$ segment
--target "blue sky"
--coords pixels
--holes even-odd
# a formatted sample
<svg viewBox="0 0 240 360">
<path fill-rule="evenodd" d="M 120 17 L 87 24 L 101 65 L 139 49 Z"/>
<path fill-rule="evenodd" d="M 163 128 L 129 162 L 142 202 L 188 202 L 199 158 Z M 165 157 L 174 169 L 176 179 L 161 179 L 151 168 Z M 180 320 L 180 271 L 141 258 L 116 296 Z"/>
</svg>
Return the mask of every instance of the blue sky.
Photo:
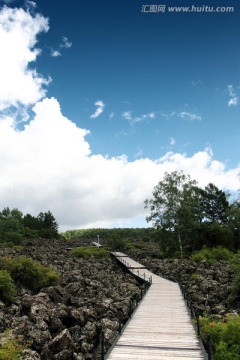
<svg viewBox="0 0 240 360">
<path fill-rule="evenodd" d="M 223 1 L 219 0 L 195 1 L 164 0 L 159 2 L 132 0 L 106 0 L 98 1 L 54 0 L 17 1 L 0 1 L 1 20 L 2 30 L 2 49 L 12 48 L 2 65 L 4 79 L 0 96 L 0 105 L 3 133 L 8 147 L 15 138 L 15 152 L 10 155 L 0 151 L 4 164 L 11 164 L 11 171 L 3 166 L 3 180 L 0 186 L 0 198 L 2 205 L 18 207 L 25 212 L 45 211 L 42 207 L 46 206 L 55 213 L 62 229 L 95 226 L 146 226 L 143 202 L 166 171 L 181 170 L 187 172 L 203 186 L 211 181 L 221 188 L 236 192 L 239 187 L 239 159 L 240 137 L 239 114 L 240 76 L 240 5 L 238 1 Z M 23 165 L 27 175 L 31 168 L 37 179 L 31 173 L 31 180 L 15 178 L 23 184 L 22 189 L 12 191 L 7 178 L 19 173 L 19 164 Z M 198 7 L 198 12 L 170 12 L 169 8 L 175 6 Z M 150 12 L 150 5 L 165 5 L 165 12 Z M 6 46 L 3 41 L 12 31 L 13 35 Z M 71 209 L 79 214 L 88 214 L 69 217 Z M 9 91 L 4 90 L 4 81 L 12 86 Z M 21 58 L 15 44 L 22 44 Z M 31 73 L 31 90 L 26 76 Z M 11 77 L 16 72 L 19 76 L 15 82 Z M 17 24 L 12 30 L 7 29 L 9 24 Z M 206 12 L 206 6 L 210 7 L 216 12 Z M 50 142 L 46 134 L 53 134 Z M 59 210 L 59 203 L 67 210 Z M 35 59 L 29 60 L 29 51 Z M 227 11 L 226 7 L 233 7 L 233 11 Z M 49 157 L 55 160 L 54 166 L 50 161 Z M 59 122 L 52 122 L 55 115 Z M 78 179 L 85 179 L 83 186 Z M 55 111 L 58 106 L 61 116 Z M 96 205 L 93 211 L 91 201 Z"/>
<path fill-rule="evenodd" d="M 53 80 L 48 92 L 60 99 L 62 109 L 74 122 L 91 130 L 91 148 L 94 153 L 105 153 L 111 156 L 126 153 L 131 160 L 139 154 L 156 159 L 170 149 L 191 154 L 207 146 L 211 146 L 216 157 L 232 166 L 238 165 L 239 127 L 239 106 L 227 106 L 230 99 L 228 86 L 232 86 L 233 92 L 238 97 L 239 91 L 240 29 L 239 25 L 240 7 L 237 1 L 234 2 L 235 9 L 234 13 L 193 13 L 189 14 L 155 13 L 141 13 L 142 5 L 150 2 L 133 1 L 60 1 L 56 2 L 36 1 L 43 15 L 49 16 L 50 26 L 48 36 L 41 36 L 41 47 L 46 48 L 39 62 L 39 71 L 44 74 L 49 73 Z M 72 47 L 63 51 L 62 56 L 50 59 L 47 47 L 57 48 L 63 35 L 72 42 Z M 94 111 L 94 102 L 100 98 L 106 106 L 101 116 L 94 120 L 89 117 Z M 208 0 L 208 4 L 231 5 L 231 2 L 227 2 Z M 147 118 L 134 122 L 135 119 L 152 113 L 156 116 L 152 119 Z M 129 122 L 122 115 L 126 112 L 131 112 L 133 120 Z M 200 1 L 194 2 L 184 1 L 180 5 L 204 4 Z M 179 1 L 165 0 L 165 4 L 179 5 Z M 175 139 L 175 144 L 171 146 L 171 139 Z M 185 117 L 178 117 L 182 113 L 186 113 Z"/>
</svg>

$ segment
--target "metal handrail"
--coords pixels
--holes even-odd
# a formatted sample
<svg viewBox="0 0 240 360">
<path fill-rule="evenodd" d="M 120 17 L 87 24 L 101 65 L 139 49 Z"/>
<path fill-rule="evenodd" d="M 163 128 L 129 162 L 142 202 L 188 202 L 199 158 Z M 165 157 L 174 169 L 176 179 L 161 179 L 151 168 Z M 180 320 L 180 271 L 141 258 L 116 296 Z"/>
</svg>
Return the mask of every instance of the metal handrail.
<svg viewBox="0 0 240 360">
<path fill-rule="evenodd" d="M 210 335 L 207 335 L 207 342 L 203 341 L 203 339 L 201 335 L 201 327 L 199 319 L 199 316 L 195 311 L 191 301 L 187 296 L 186 291 L 185 293 L 184 289 L 180 283 L 179 284 L 180 288 L 186 305 L 191 316 L 191 319 L 196 320 L 196 325 L 194 325 L 194 327 L 198 337 L 200 345 L 202 349 L 204 357 L 207 360 L 211 360 L 212 358 L 212 353 L 210 343 Z"/>
<path fill-rule="evenodd" d="M 140 274 L 138 269 L 136 273 L 134 268 L 129 264 L 129 262 L 122 257 L 118 257 L 117 260 L 121 263 L 134 275 L 138 277 L 142 280 L 146 282 L 150 285 L 152 284 L 152 276 L 147 276 L 145 272 L 141 275 Z"/>
</svg>

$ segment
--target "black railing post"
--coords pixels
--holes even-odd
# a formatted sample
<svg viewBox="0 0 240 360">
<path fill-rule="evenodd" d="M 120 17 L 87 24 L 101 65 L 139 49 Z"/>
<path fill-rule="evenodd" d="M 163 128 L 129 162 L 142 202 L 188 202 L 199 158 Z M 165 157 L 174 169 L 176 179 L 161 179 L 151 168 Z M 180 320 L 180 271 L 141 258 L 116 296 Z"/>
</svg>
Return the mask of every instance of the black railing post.
<svg viewBox="0 0 240 360">
<path fill-rule="evenodd" d="M 191 300 L 190 303 L 190 310 L 191 318 L 193 319 L 194 318 L 193 307 Z"/>
<path fill-rule="evenodd" d="M 208 360 L 211 360 L 212 359 L 211 352 L 210 340 L 210 336 L 208 333 L 207 338 L 207 348 Z"/>
<path fill-rule="evenodd" d="M 200 323 L 199 318 L 199 314 L 196 315 L 197 325 L 197 332 L 198 338 L 201 334 Z"/>
<path fill-rule="evenodd" d="M 102 329 L 101 334 L 101 360 L 104 360 L 104 332 Z"/>
<path fill-rule="evenodd" d="M 122 328 L 122 316 L 120 312 L 119 311 L 118 320 L 118 333 L 121 334 Z"/>
<path fill-rule="evenodd" d="M 129 318 L 131 318 L 133 311 L 133 301 L 134 300 L 130 299 L 129 310 Z"/>
</svg>

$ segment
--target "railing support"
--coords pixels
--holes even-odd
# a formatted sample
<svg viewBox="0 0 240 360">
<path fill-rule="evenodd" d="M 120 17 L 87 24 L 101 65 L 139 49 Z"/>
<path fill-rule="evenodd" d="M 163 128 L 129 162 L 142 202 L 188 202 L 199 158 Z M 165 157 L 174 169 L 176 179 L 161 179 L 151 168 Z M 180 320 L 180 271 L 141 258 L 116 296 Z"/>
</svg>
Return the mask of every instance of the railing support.
<svg viewBox="0 0 240 360">
<path fill-rule="evenodd" d="M 211 352 L 210 337 L 209 333 L 207 336 L 207 348 L 208 360 L 211 360 L 212 359 Z"/>
<path fill-rule="evenodd" d="M 197 325 L 197 332 L 198 338 L 201 334 L 200 323 L 199 318 L 199 314 L 196 315 Z"/>
<path fill-rule="evenodd" d="M 104 360 L 104 332 L 105 331 L 101 330 L 101 360 Z"/>
<path fill-rule="evenodd" d="M 118 320 L 118 333 L 121 334 L 122 330 L 122 316 L 120 312 L 119 311 Z"/>
</svg>

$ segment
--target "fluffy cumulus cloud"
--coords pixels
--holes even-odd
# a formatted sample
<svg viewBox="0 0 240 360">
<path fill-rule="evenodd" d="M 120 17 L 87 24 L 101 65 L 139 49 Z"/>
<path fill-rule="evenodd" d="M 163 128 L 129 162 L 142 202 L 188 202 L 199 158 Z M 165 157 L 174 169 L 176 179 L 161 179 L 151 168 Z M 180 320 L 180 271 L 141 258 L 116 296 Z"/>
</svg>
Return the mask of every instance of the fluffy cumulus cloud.
<svg viewBox="0 0 240 360">
<path fill-rule="evenodd" d="M 11 118 L 7 117 L 2 120 L 0 124 L 1 141 L 0 146 L 0 166 L 1 170 L 0 187 L 1 206 L 17 207 L 25 213 L 29 212 L 33 214 L 50 209 L 56 217 L 62 229 L 95 226 L 115 226 L 126 223 L 130 220 L 145 215 L 143 201 L 150 196 L 154 186 L 162 179 L 165 171 L 182 170 L 198 180 L 201 187 L 211 181 L 221 188 L 236 190 L 240 187 L 239 174 L 240 169 L 226 170 L 223 164 L 215 160 L 210 150 L 206 149 L 197 153 L 190 157 L 183 154 L 169 153 L 155 161 L 146 158 L 129 162 L 125 156 L 107 158 L 101 155 L 91 155 L 89 144 L 87 140 L 88 131 L 77 127 L 74 123 L 62 115 L 58 100 L 51 98 L 40 101 L 34 107 L 35 117 L 20 131 L 14 129 Z"/>
<path fill-rule="evenodd" d="M 29 70 L 27 64 L 36 58 L 38 52 L 35 48 L 37 33 L 47 30 L 47 20 L 39 16 L 34 16 L 21 10 L 4 9 L 0 12 L 1 32 L 3 40 L 1 52 L 6 49 L 5 41 L 9 40 L 9 62 L 7 67 L 5 55 L 5 70 L 11 82 L 12 76 L 9 66 L 17 77 L 18 83 L 14 82 L 6 89 L 1 85 L 1 98 L 2 110 L 0 120 L 0 199 L 1 207 L 17 207 L 25 213 L 36 215 L 41 211 L 51 210 L 63 230 L 71 228 L 109 226 L 132 226 L 134 219 L 145 219 L 144 200 L 151 195 L 153 188 L 163 176 L 166 171 L 183 170 L 199 181 L 200 186 L 212 181 L 219 187 L 235 191 L 240 187 L 239 174 L 240 168 L 227 170 L 223 164 L 213 159 L 212 150 L 206 149 L 191 156 L 169 152 L 164 156 L 154 161 L 147 158 L 139 158 L 130 163 L 125 155 L 109 158 L 102 155 L 92 155 L 88 139 L 89 131 L 78 127 L 69 119 L 62 114 L 60 105 L 56 98 L 45 98 L 43 88 L 44 82 L 38 74 Z M 8 106 L 12 106 L 18 104 L 23 108 L 33 103 L 33 116 L 26 122 L 20 131 L 16 125 L 16 118 L 5 111 Z M 101 100 L 95 103 L 98 113 L 104 106 Z M 36 91 L 30 96 L 30 88 Z"/>
<path fill-rule="evenodd" d="M 37 40 L 37 35 L 41 32 L 46 32 L 48 29 L 48 20 L 42 16 L 38 14 L 34 16 L 22 9 L 14 9 L 4 6 L 0 12 L 0 38 L 1 40 L 0 73 L 1 84 L 0 89 L 0 110 L 4 110 L 11 106 L 17 106 L 18 104 L 29 105 L 34 103 L 42 98 L 45 94 L 44 86 L 49 82 L 45 79 L 33 69 L 29 69 L 29 64 L 36 60 L 40 50 L 35 47 Z"/>
</svg>

